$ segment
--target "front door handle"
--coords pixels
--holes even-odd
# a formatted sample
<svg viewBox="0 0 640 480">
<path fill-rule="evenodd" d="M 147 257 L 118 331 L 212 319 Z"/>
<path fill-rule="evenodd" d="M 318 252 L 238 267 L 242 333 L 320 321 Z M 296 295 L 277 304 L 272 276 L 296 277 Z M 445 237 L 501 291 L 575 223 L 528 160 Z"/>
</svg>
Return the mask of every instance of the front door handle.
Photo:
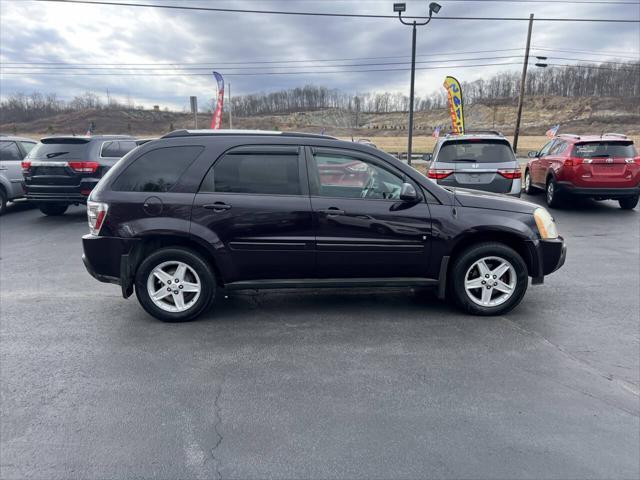
<svg viewBox="0 0 640 480">
<path fill-rule="evenodd" d="M 223 202 L 216 202 L 212 204 L 207 204 L 203 205 L 203 208 L 212 210 L 215 212 L 220 212 L 231 209 L 233 207 Z"/>
<path fill-rule="evenodd" d="M 332 215 L 344 215 L 345 211 L 340 209 L 336 207 L 329 207 L 331 208 L 317 210 L 319 213 L 323 213 L 329 216 Z"/>
</svg>

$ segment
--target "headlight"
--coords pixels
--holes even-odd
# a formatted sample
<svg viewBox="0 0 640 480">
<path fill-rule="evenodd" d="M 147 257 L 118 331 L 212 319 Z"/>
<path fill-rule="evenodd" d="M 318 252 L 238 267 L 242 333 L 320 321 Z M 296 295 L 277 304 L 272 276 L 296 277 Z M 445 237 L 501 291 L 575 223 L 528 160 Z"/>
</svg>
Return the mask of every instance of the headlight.
<svg viewBox="0 0 640 480">
<path fill-rule="evenodd" d="M 537 208 L 534 212 L 534 216 L 536 224 L 540 234 L 541 238 L 546 239 L 554 239 L 558 237 L 558 234 L 556 226 L 552 216 L 550 214 L 545 208 Z"/>
</svg>

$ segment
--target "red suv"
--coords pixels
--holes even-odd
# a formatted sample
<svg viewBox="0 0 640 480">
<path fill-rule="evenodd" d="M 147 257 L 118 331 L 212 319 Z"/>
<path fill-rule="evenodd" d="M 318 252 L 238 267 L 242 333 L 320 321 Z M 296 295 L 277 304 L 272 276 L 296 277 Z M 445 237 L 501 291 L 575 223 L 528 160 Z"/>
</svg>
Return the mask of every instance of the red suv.
<svg viewBox="0 0 640 480">
<path fill-rule="evenodd" d="M 525 170 L 524 187 L 525 193 L 532 194 L 538 189 L 545 189 L 547 204 L 551 207 L 557 207 L 563 199 L 573 195 L 593 198 L 597 200 L 616 199 L 622 209 L 633 209 L 638 203 L 640 192 L 640 159 L 631 139 L 624 135 L 611 133 L 598 136 L 582 136 L 563 134 L 556 137 L 539 151 L 529 152 L 530 159 Z"/>
</svg>

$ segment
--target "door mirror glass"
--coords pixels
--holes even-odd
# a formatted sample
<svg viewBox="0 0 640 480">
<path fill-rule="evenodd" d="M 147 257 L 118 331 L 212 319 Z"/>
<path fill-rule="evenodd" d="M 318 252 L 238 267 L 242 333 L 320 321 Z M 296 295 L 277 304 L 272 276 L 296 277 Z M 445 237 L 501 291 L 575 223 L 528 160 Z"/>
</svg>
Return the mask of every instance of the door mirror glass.
<svg viewBox="0 0 640 480">
<path fill-rule="evenodd" d="M 400 200 L 407 202 L 414 202 L 418 200 L 418 196 L 417 192 L 415 188 L 412 184 L 404 182 L 402 185 L 400 193 Z"/>
<path fill-rule="evenodd" d="M 537 151 L 529 151 L 528 153 L 528 157 L 533 158 L 537 158 L 539 156 L 539 152 Z"/>
<path fill-rule="evenodd" d="M 432 153 L 425 153 L 422 158 L 423 158 L 424 161 L 430 162 L 432 159 Z"/>
</svg>

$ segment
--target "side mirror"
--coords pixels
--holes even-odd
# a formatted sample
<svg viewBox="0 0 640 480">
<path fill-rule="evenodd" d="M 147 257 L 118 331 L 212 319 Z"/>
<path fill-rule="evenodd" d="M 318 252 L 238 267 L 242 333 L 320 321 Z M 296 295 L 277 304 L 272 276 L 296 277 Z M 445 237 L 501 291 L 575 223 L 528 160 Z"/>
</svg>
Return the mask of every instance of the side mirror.
<svg viewBox="0 0 640 480">
<path fill-rule="evenodd" d="M 537 158 L 539 156 L 539 152 L 537 151 L 529 151 L 528 153 L 528 157 L 531 158 Z"/>
<path fill-rule="evenodd" d="M 418 194 L 415 188 L 412 184 L 404 182 L 401 188 L 400 195 L 400 200 L 404 202 L 414 202 L 418 200 Z"/>
<path fill-rule="evenodd" d="M 432 153 L 424 153 L 422 159 L 425 161 L 430 162 L 432 159 Z"/>
</svg>

